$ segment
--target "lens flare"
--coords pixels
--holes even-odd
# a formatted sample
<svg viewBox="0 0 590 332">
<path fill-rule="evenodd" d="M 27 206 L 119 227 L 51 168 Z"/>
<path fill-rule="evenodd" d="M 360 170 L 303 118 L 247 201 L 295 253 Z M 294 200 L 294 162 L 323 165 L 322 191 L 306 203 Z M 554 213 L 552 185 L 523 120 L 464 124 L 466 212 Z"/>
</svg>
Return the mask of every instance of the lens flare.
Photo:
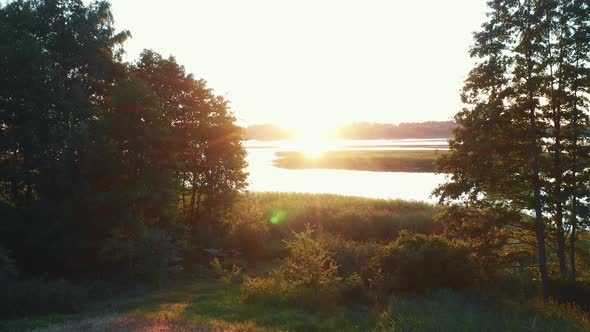
<svg viewBox="0 0 590 332">
<path fill-rule="evenodd" d="M 287 212 L 283 210 L 279 209 L 274 211 L 273 211 L 272 215 L 271 213 L 270 222 L 273 224 L 278 224 L 285 220 L 287 216 Z"/>
</svg>

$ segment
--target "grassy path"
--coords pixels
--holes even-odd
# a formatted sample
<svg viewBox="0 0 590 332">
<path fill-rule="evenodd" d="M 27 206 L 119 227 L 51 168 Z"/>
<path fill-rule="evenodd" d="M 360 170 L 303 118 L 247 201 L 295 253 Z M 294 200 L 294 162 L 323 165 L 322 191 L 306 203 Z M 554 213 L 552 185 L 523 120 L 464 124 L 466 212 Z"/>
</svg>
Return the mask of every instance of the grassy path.
<svg viewBox="0 0 590 332">
<path fill-rule="evenodd" d="M 308 331 L 312 330 L 335 331 L 577 331 L 587 331 L 590 327 L 588 315 L 568 305 L 551 304 L 545 307 L 535 301 L 524 303 L 480 298 L 476 293 L 443 290 L 412 296 L 397 296 L 388 307 L 370 309 L 360 304 L 337 308 L 329 312 L 311 312 L 290 307 L 274 307 L 244 302 L 238 286 L 231 287 L 226 291 L 218 281 L 209 279 L 199 279 L 189 282 L 179 283 L 163 290 L 133 297 L 122 297 L 106 303 L 98 304 L 81 314 L 66 316 L 53 315 L 27 320 L 12 321 L 0 326 L 0 330 L 13 331 L 60 332 L 79 331 L 89 332 L 108 331 Z"/>
<path fill-rule="evenodd" d="M 80 314 L 66 316 L 60 315 L 51 315 L 37 318 L 12 321 L 5 325 L 0 325 L 0 330 L 15 331 L 55 332 L 76 331 L 92 332 L 105 331 L 277 331 L 317 329 L 347 331 L 373 329 L 372 316 L 365 308 L 342 308 L 328 315 L 289 308 L 279 308 L 253 304 L 244 304 L 238 286 L 231 287 L 226 291 L 218 281 L 209 279 L 202 279 L 188 283 L 188 282 L 138 297 L 123 297 L 107 303 L 101 303 Z"/>
</svg>

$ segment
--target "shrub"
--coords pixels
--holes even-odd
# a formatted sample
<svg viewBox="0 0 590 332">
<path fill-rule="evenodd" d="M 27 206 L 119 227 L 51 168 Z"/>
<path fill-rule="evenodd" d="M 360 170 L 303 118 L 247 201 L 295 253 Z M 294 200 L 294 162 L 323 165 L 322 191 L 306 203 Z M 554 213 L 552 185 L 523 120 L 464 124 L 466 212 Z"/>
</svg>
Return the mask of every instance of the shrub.
<svg viewBox="0 0 590 332">
<path fill-rule="evenodd" d="M 10 252 L 2 247 L 0 247 L 0 283 L 6 282 L 13 279 L 17 277 L 17 270 L 13 260 L 10 255 Z"/>
<path fill-rule="evenodd" d="M 231 284 L 241 275 L 242 269 L 234 264 L 232 265 L 231 269 L 227 269 L 223 268 L 218 258 L 214 258 L 211 262 L 211 267 L 216 274 L 219 278 L 224 284 L 225 289 L 227 292 L 227 287 Z"/>
<path fill-rule="evenodd" d="M 449 238 L 460 240 L 468 245 L 482 270 L 482 275 L 493 282 L 504 273 L 503 269 L 508 266 L 515 266 L 523 262 L 535 260 L 536 249 L 525 243 L 535 243 L 534 239 L 520 230 L 510 226 L 522 223 L 522 214 L 517 211 L 507 209 L 503 206 L 485 205 L 470 205 L 456 204 L 448 206 L 439 214 L 435 217 L 436 221 L 444 226 L 444 235 Z"/>
<path fill-rule="evenodd" d="M 255 278 L 245 277 L 244 288 L 247 300 L 275 304 L 289 304 L 309 309 L 329 311 L 337 304 L 339 295 L 353 290 L 360 282 L 360 278 L 350 278 L 347 283 L 341 283 L 342 279 L 337 277 L 338 268 L 330 252 L 325 249 L 321 241 L 313 238 L 314 230 L 311 226 L 307 225 L 305 231 L 298 233 L 293 232 L 294 238 L 289 241 L 285 241 L 289 254 L 283 261 L 281 265 L 273 270 L 267 277 Z"/>
<path fill-rule="evenodd" d="M 128 235 L 123 232 L 114 232 L 112 236 L 103 249 L 102 253 L 105 258 L 115 264 L 119 264 L 122 268 L 126 268 L 127 272 L 133 277 L 150 282 L 160 286 L 168 275 L 177 272 L 181 271 L 180 259 L 178 253 L 178 249 L 171 236 L 165 232 L 158 229 L 152 229 L 139 225 L 138 231 L 139 236 Z"/>
<path fill-rule="evenodd" d="M 265 245 L 269 237 L 269 226 L 265 221 L 263 213 L 258 206 L 242 201 L 234 209 L 229 227 L 229 241 L 232 247 L 241 251 L 248 257 L 255 258 L 259 258 L 263 255 Z"/>
<path fill-rule="evenodd" d="M 333 253 L 333 258 L 338 266 L 338 270 L 341 276 L 346 276 L 364 273 L 368 266 L 371 259 L 380 249 L 384 245 L 376 242 L 363 242 L 348 240 L 338 236 L 326 236 L 322 238 L 322 244 L 329 252 Z"/>
<path fill-rule="evenodd" d="M 272 304 L 283 304 L 291 302 L 296 292 L 295 286 L 287 281 L 284 273 L 280 267 L 271 271 L 267 277 L 253 277 L 245 276 L 243 286 L 243 290 L 247 300 L 253 302 L 258 302 Z"/>
<path fill-rule="evenodd" d="M 286 242 L 286 246 L 289 251 L 289 256 L 283 261 L 284 270 L 287 280 L 295 285 L 310 288 L 315 292 L 322 288 L 336 276 L 338 268 L 330 252 L 325 249 L 321 242 L 313 238 L 314 228 L 308 225 L 305 231 L 298 233 L 293 233 L 295 238 Z"/>
<path fill-rule="evenodd" d="M 386 291 L 396 290 L 411 291 L 420 291 L 432 288 L 458 288 L 467 287 L 473 284 L 477 276 L 477 267 L 473 260 L 469 249 L 465 244 L 448 240 L 442 236 L 434 235 L 411 234 L 405 231 L 400 233 L 398 239 L 385 246 L 371 261 L 371 268 L 370 283 Z"/>
<path fill-rule="evenodd" d="M 137 263 L 136 270 L 138 275 L 145 280 L 152 282 L 160 286 L 168 275 L 181 271 L 180 260 L 177 248 L 170 235 L 160 230 L 154 229 L 149 229 L 143 232 L 139 246 L 139 253 L 137 259 Z"/>
<path fill-rule="evenodd" d="M 569 303 L 577 305 L 587 311 L 590 311 L 590 282 L 586 280 L 579 280 L 575 282 L 560 280 L 550 280 L 549 285 L 549 292 L 551 297 L 555 300 L 562 303 Z"/>
<path fill-rule="evenodd" d="M 13 318 L 23 316 L 40 315 L 54 313 L 71 313 L 80 312 L 89 301 L 89 294 L 90 288 L 85 285 L 75 285 L 68 281 L 64 280 L 50 280 L 37 279 L 33 280 L 17 281 L 4 282 L 0 288 L 0 318 Z"/>
</svg>

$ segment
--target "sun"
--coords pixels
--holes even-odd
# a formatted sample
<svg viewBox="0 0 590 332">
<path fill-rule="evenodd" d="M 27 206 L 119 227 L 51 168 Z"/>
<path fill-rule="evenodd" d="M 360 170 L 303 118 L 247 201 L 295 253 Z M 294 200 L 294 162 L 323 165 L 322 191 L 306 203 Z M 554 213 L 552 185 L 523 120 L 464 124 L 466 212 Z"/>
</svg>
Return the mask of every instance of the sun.
<svg viewBox="0 0 590 332">
<path fill-rule="evenodd" d="M 332 149 L 334 144 L 333 140 L 330 137 L 332 130 L 318 123 L 304 123 L 295 128 L 292 125 L 290 130 L 295 134 L 291 142 L 291 150 L 303 152 L 307 158 L 319 158 L 326 152 Z"/>
</svg>

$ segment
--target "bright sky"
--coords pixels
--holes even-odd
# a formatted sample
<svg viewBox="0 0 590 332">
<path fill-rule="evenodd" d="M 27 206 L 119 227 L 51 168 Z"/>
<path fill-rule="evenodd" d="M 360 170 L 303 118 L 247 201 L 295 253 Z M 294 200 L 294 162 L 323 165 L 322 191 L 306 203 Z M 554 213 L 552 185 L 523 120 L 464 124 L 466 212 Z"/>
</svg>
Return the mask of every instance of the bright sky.
<svg viewBox="0 0 590 332">
<path fill-rule="evenodd" d="M 117 29 L 129 29 L 133 37 L 126 45 L 129 59 L 135 59 L 143 48 L 152 48 L 165 56 L 172 55 L 197 77 L 206 79 L 215 92 L 228 98 L 240 124 L 274 123 L 298 130 L 320 128 L 353 121 L 365 121 L 391 123 L 450 119 L 461 107 L 459 95 L 463 80 L 474 62 L 467 56 L 473 33 L 484 22 L 486 9 L 485 0 L 424 0 L 418 1 L 386 0 L 178 0 L 157 1 L 135 0 L 111 0 Z"/>
</svg>

